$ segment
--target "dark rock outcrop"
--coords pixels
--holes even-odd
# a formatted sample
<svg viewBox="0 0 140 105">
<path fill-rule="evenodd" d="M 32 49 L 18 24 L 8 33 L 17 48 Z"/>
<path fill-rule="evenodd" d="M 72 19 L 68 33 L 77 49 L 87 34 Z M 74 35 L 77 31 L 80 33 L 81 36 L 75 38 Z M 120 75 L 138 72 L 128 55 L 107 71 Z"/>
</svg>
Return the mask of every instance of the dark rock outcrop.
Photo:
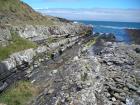
<svg viewBox="0 0 140 105">
<path fill-rule="evenodd" d="M 137 44 L 140 44 L 140 38 L 139 40 L 140 34 L 140 29 L 126 29 L 126 32 L 129 33 L 127 34 L 131 36 L 133 42 Z"/>
</svg>

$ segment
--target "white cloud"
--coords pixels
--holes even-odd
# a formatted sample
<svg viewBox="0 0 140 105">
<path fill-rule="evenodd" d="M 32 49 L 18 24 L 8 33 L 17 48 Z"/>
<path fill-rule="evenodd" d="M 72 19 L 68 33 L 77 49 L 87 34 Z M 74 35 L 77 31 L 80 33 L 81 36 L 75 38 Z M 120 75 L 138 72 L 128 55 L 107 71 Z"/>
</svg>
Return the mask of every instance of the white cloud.
<svg viewBox="0 0 140 105">
<path fill-rule="evenodd" d="M 56 16 L 69 19 L 74 20 L 91 20 L 108 21 L 118 21 L 135 22 L 140 22 L 140 10 L 138 9 L 113 9 L 99 8 L 96 8 L 92 9 L 44 9 L 44 10 L 42 9 L 36 10 L 43 13 L 44 14 L 55 16 Z"/>
</svg>

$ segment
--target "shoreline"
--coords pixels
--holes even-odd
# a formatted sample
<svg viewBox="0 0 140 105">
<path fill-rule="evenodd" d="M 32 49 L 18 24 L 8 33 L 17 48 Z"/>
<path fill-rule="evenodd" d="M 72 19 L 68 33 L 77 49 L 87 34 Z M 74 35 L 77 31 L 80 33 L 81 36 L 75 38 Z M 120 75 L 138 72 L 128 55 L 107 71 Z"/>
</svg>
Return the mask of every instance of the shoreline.
<svg viewBox="0 0 140 105">
<path fill-rule="evenodd" d="M 86 105 L 87 103 L 94 104 L 109 105 L 116 104 L 120 104 L 125 105 L 131 103 L 131 101 L 137 104 L 140 102 L 138 98 L 139 96 L 139 84 L 137 81 L 139 81 L 139 72 L 137 69 L 140 67 L 138 62 L 140 61 L 139 55 L 140 45 L 131 44 L 127 44 L 119 42 L 115 42 L 115 38 L 113 34 L 107 35 L 109 34 L 99 35 L 99 39 L 97 38 L 95 43 L 91 40 L 98 35 L 85 36 L 85 38 L 82 38 L 71 47 L 65 50 L 62 54 L 51 60 L 43 60 L 46 55 L 42 55 L 38 58 L 40 61 L 34 62 L 33 68 L 29 69 L 29 75 L 27 76 L 31 82 L 35 86 L 40 87 L 40 94 L 33 98 L 33 100 L 29 101 L 30 105 L 37 105 L 41 103 L 52 105 L 60 103 L 67 104 L 73 103 L 74 104 Z M 126 80 L 124 81 L 125 78 L 119 76 L 126 73 Z M 134 78 L 138 80 L 133 82 L 133 75 L 135 75 Z M 86 43 L 88 43 L 86 50 L 85 49 Z M 84 100 L 81 96 L 85 97 Z M 136 61 L 136 64 L 132 63 Z M 124 82 L 128 80 L 130 82 Z M 42 98 L 44 100 L 42 103 Z M 134 92 L 135 98 L 133 95 Z M 126 101 L 129 100 L 129 103 Z M 67 94 L 71 94 L 70 96 Z"/>
</svg>

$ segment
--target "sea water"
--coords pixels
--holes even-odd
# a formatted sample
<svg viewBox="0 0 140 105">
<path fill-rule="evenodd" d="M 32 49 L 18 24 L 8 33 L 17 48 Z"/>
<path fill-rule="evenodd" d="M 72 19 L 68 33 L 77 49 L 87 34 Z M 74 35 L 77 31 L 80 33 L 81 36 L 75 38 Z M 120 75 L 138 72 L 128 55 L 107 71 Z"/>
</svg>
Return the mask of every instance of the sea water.
<svg viewBox="0 0 140 105">
<path fill-rule="evenodd" d="M 80 21 L 76 21 L 78 22 L 86 24 L 90 24 L 93 25 L 93 30 L 94 32 L 105 33 L 113 33 L 115 36 L 117 41 L 120 41 L 128 43 L 132 41 L 131 37 L 126 31 L 126 29 L 140 29 L 140 23 L 132 22 L 118 22 L 102 21 L 84 21 L 78 20 Z"/>
</svg>

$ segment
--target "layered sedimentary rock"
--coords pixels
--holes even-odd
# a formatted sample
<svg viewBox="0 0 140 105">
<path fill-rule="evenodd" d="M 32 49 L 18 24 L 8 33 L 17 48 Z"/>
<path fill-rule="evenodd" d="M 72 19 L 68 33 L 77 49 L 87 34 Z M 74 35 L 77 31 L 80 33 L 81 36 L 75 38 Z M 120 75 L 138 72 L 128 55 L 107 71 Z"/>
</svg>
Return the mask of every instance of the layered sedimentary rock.
<svg viewBox="0 0 140 105">
<path fill-rule="evenodd" d="M 45 53 L 47 57 L 47 53 L 53 54 L 54 57 L 56 53 L 57 54 L 61 52 L 60 51 L 62 52 L 73 45 L 80 40 L 80 38 L 84 35 L 92 33 L 92 27 L 78 24 L 68 24 L 70 23 L 64 24 L 64 22 L 62 26 L 54 26 L 50 27 L 44 26 L 34 26 L 30 25 L 22 26 L 10 26 L 10 25 L 5 29 L 1 29 L 1 37 L 0 37 L 2 44 L 3 42 L 5 46 L 11 43 L 10 40 L 12 33 L 12 32 L 17 33 L 20 37 L 28 39 L 37 43 L 39 47 L 34 49 L 33 48 L 18 52 L 11 55 L 6 59 L 2 61 L 1 62 L 0 69 L 1 77 L 1 91 L 6 88 L 9 84 L 14 81 L 14 79 L 12 76 L 13 75 L 18 76 L 16 75 L 18 71 L 19 72 L 25 72 L 34 61 L 34 58 L 40 55 L 41 54 Z M 13 81 L 10 82 L 5 82 L 7 81 L 12 78 L 13 78 Z M 53 38 L 57 39 L 56 40 L 51 42 L 49 41 Z M 2 37 L 5 35 L 2 35 L 6 33 L 5 37 Z M 17 77 L 16 78 L 15 80 L 17 80 Z M 9 78 L 10 75 L 11 77 Z M 24 77 L 23 75 L 22 78 Z"/>
<path fill-rule="evenodd" d="M 79 35 L 81 32 L 81 34 L 85 32 L 84 31 L 88 33 L 88 31 L 92 27 L 88 26 L 86 26 L 81 24 L 67 23 L 60 23 L 60 25 L 50 26 L 36 25 L 37 26 L 30 25 L 26 25 L 22 27 L 13 27 L 17 30 L 15 31 L 18 31 L 21 37 L 27 38 L 42 37 L 46 37 L 46 38 L 53 35 L 59 36 L 60 34 L 60 37 L 64 35 L 68 35 L 66 34 L 73 35 Z"/>
</svg>

